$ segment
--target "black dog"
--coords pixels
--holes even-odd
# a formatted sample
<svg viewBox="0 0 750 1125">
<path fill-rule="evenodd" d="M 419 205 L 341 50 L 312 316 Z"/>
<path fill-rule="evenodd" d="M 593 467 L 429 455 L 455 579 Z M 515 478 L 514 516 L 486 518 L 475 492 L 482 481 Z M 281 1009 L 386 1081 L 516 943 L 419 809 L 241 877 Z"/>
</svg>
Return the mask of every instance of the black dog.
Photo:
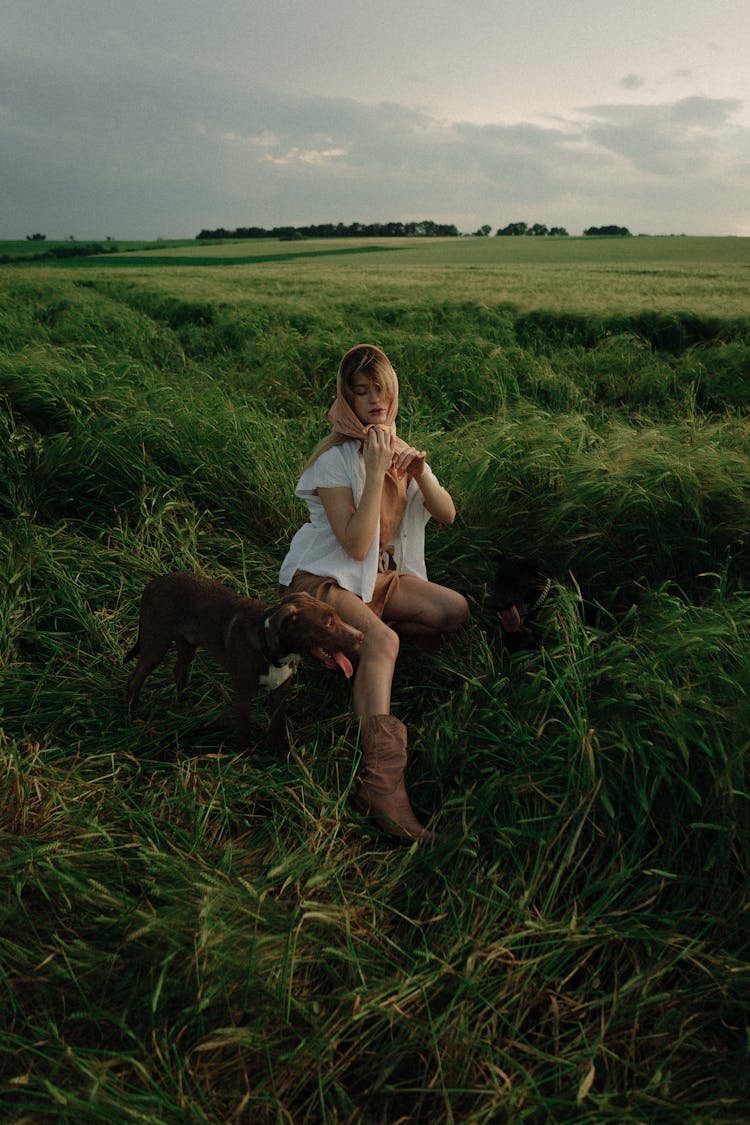
<svg viewBox="0 0 750 1125">
<path fill-rule="evenodd" d="M 535 617 L 550 592 L 552 581 L 551 575 L 546 565 L 537 558 L 522 556 L 510 553 L 504 553 L 497 556 L 491 603 L 500 621 L 505 647 L 512 653 L 523 647 L 535 647 L 539 641 L 539 627 Z"/>
</svg>

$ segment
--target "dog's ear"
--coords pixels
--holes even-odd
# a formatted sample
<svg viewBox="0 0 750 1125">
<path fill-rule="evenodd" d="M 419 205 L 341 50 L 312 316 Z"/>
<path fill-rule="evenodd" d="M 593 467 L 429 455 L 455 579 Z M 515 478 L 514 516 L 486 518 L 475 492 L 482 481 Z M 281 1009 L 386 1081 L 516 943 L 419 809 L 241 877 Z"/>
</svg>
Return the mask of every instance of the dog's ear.
<svg viewBox="0 0 750 1125">
<path fill-rule="evenodd" d="M 286 594 L 280 599 L 280 606 L 292 606 L 298 611 L 313 607 L 319 603 L 319 600 L 310 594 L 304 591 L 299 591 Z"/>
<path fill-rule="evenodd" d="M 301 611 L 301 607 L 298 600 L 301 595 L 292 594 L 284 597 L 281 601 L 272 615 L 274 623 L 277 627 L 286 621 L 294 619 Z"/>
<path fill-rule="evenodd" d="M 289 639 L 291 630 L 293 635 L 295 624 L 302 611 L 297 599 L 299 595 L 290 595 L 284 597 L 273 609 L 267 619 L 267 635 L 272 646 L 281 643 L 282 647 Z"/>
</svg>

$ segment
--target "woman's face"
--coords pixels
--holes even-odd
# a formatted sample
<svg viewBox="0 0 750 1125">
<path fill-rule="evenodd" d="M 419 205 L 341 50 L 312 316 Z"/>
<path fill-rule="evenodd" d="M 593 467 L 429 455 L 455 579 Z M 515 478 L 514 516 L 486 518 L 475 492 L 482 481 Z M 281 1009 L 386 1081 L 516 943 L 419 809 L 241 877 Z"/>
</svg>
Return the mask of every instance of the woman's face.
<svg viewBox="0 0 750 1125">
<path fill-rule="evenodd" d="M 376 376 L 372 377 L 359 373 L 354 376 L 350 384 L 351 405 L 357 418 L 364 426 L 384 424 L 386 420 L 391 399 Z"/>
</svg>

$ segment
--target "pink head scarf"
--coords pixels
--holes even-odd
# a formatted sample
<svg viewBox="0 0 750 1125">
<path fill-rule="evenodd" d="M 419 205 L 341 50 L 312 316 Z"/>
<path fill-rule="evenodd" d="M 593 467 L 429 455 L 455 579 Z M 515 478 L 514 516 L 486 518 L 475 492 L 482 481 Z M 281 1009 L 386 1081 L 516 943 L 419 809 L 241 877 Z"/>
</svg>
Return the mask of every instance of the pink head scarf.
<svg viewBox="0 0 750 1125">
<path fill-rule="evenodd" d="M 377 427 L 390 429 L 396 438 L 395 445 L 395 452 L 399 452 L 409 445 L 397 436 L 395 421 L 398 409 L 398 382 L 390 362 L 384 352 L 375 345 L 359 344 L 348 350 L 341 361 L 337 376 L 337 396 L 327 416 L 335 432 L 364 442 L 372 426 L 364 426 L 345 397 L 345 383 L 344 372 L 356 356 L 361 356 L 360 362 L 354 367 L 354 371 L 360 370 L 368 378 L 376 374 L 377 366 L 387 365 L 393 373 L 393 396 L 388 405 L 386 419 Z"/>
</svg>

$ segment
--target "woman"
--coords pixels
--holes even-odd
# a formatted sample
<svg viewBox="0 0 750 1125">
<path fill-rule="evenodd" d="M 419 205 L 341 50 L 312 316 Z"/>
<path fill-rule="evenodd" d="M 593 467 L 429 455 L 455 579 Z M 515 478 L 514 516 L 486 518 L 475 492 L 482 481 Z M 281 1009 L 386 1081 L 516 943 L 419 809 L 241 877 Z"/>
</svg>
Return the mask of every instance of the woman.
<svg viewBox="0 0 750 1125">
<path fill-rule="evenodd" d="M 337 376 L 337 398 L 328 415 L 333 431 L 314 451 L 295 490 L 307 503 L 311 519 L 295 534 L 279 575 L 284 592 L 304 590 L 330 603 L 346 622 L 365 634 L 353 687 L 354 710 L 360 718 L 364 771 L 353 800 L 365 814 L 374 816 L 382 828 L 404 840 L 431 837 L 413 814 L 405 788 L 406 728 L 390 713 L 392 680 L 399 649 L 399 634 L 424 642 L 462 627 L 470 617 L 467 602 L 458 592 L 428 581 L 424 559 L 424 528 L 430 516 L 447 525 L 455 520 L 454 502 L 426 464 L 426 454 L 397 437 L 398 381 L 385 352 L 373 345 L 363 344 L 350 349 L 342 359 Z"/>
</svg>

